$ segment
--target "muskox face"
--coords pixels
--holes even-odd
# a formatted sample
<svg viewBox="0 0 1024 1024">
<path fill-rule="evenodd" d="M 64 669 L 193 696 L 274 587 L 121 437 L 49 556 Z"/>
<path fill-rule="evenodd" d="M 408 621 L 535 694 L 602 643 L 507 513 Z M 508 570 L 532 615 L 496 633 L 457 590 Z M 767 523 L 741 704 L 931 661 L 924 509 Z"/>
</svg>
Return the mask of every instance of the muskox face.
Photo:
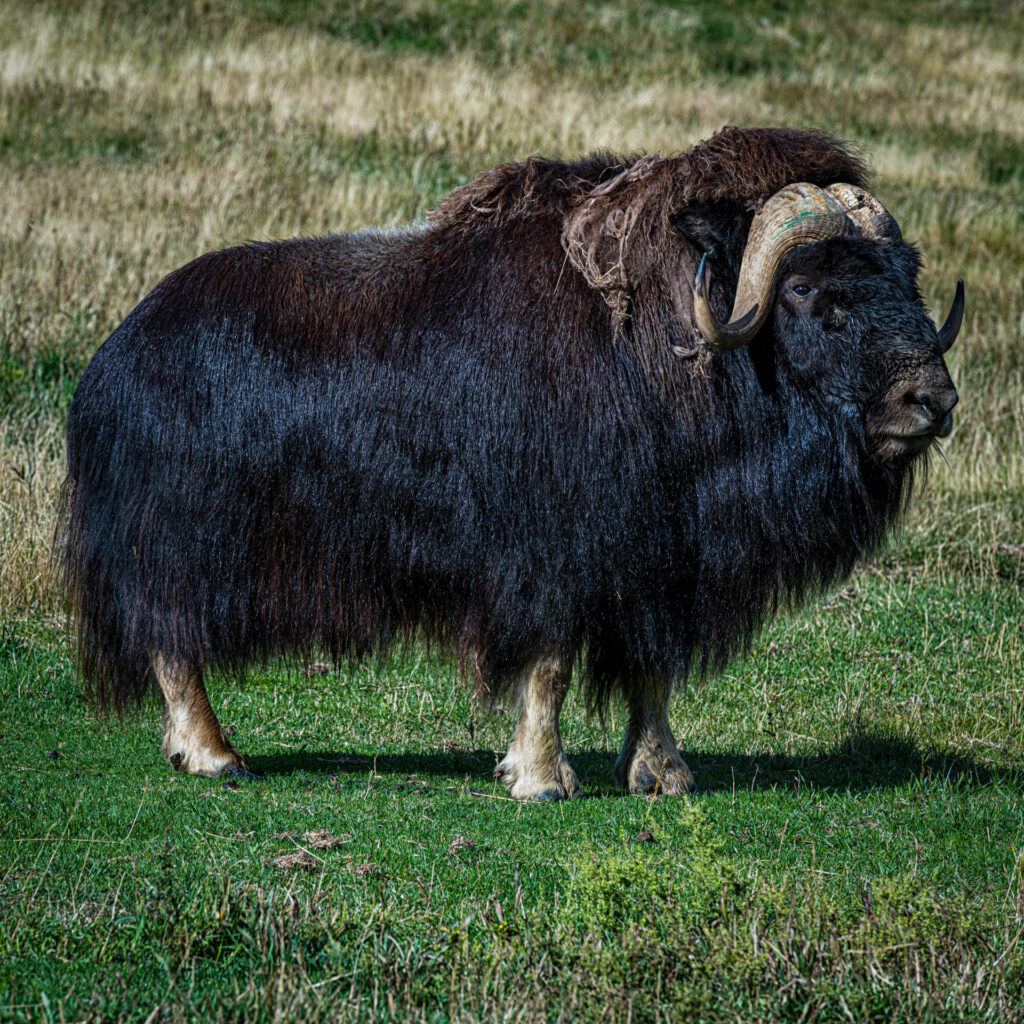
<svg viewBox="0 0 1024 1024">
<path fill-rule="evenodd" d="M 915 250 L 898 239 L 834 238 L 802 246 L 789 253 L 780 268 L 770 319 L 778 350 L 792 374 L 827 399 L 849 406 L 852 414 L 862 416 L 868 443 L 878 458 L 889 462 L 922 453 L 936 438 L 947 437 L 952 428 L 952 411 L 959 398 L 943 359 L 949 336 L 942 340 L 920 297 L 917 280 L 921 263 Z"/>
<path fill-rule="evenodd" d="M 726 324 L 718 320 L 709 303 L 706 255 L 701 261 L 693 293 L 695 321 L 708 344 L 730 351 L 773 333 L 782 364 L 808 390 L 860 417 L 870 449 L 882 461 L 898 461 L 923 452 L 937 438 L 947 436 L 952 428 L 952 410 L 959 399 L 942 357 L 957 336 L 963 313 L 963 283 L 959 281 L 952 309 L 943 326 L 936 330 L 922 302 L 917 281 L 921 265 L 917 252 L 903 241 L 897 223 L 878 201 L 865 190 L 839 182 L 824 189 L 803 182 L 785 187 L 768 200 L 754 218 L 742 248 L 732 315 Z M 693 213 L 674 221 L 686 235 L 714 255 L 695 225 L 703 225 L 703 235 L 714 234 L 712 222 Z"/>
</svg>

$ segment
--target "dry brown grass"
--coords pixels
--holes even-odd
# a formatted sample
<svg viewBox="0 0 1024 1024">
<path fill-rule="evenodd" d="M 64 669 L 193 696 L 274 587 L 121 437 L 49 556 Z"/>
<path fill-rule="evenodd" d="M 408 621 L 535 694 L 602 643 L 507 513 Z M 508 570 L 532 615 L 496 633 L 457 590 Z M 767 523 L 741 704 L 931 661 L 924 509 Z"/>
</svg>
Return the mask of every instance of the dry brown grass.
<svg viewBox="0 0 1024 1024">
<path fill-rule="evenodd" d="M 1024 317 L 1021 148 L 1024 143 L 1024 93 L 1018 60 L 1021 17 L 887 20 L 851 5 L 807 16 L 733 14 L 752 54 L 771 53 L 774 64 L 729 76 L 709 65 L 698 14 L 626 4 L 577 16 L 563 3 L 521 28 L 491 11 L 497 55 L 484 60 L 473 47 L 441 55 L 362 44 L 322 31 L 251 21 L 221 4 L 147 19 L 127 4 L 82 4 L 73 11 L 4 2 L 0 7 L 0 316 L 7 393 L 0 426 L 0 619 L 52 611 L 56 600 L 48 552 L 61 470 L 61 423 L 67 405 L 58 385 L 32 383 L 41 353 L 60 354 L 71 377 L 126 312 L 167 271 L 205 250 L 246 239 L 400 224 L 419 215 L 450 187 L 495 162 L 536 152 L 571 154 L 598 147 L 669 152 L 683 149 L 727 123 L 790 123 L 831 129 L 864 144 L 878 171 L 878 191 L 926 254 L 925 291 L 942 315 L 958 274 L 969 280 L 969 313 L 950 366 L 964 397 L 958 425 L 912 517 L 911 536 L 943 545 L 945 564 L 994 573 L 994 545 L 1019 540 L 1024 489 L 1024 370 L 1019 351 Z M 560 32 L 584 53 L 589 40 L 621 37 L 628 60 L 556 59 Z M 436 4 L 396 5 L 412 17 Z M 356 3 L 353 18 L 373 6 Z"/>
</svg>

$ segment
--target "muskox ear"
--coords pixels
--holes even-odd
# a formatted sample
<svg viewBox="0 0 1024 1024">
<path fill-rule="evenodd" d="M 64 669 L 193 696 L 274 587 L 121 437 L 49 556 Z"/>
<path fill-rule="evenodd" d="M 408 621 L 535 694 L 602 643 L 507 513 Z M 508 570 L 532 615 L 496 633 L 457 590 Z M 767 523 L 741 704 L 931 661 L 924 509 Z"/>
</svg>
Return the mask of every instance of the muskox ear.
<svg viewBox="0 0 1024 1024">
<path fill-rule="evenodd" d="M 663 245 L 670 204 L 677 199 L 672 176 L 676 160 L 650 155 L 641 158 L 606 181 L 597 184 L 582 194 L 564 219 L 562 242 L 569 260 L 592 287 L 599 291 L 613 311 L 617 325 L 628 317 L 630 300 L 640 282 L 658 261 Z"/>
<path fill-rule="evenodd" d="M 734 278 L 738 276 L 742 249 L 743 216 L 739 210 L 727 204 L 707 203 L 686 206 L 672 215 L 669 220 L 700 253 L 706 253 L 710 259 Z"/>
</svg>

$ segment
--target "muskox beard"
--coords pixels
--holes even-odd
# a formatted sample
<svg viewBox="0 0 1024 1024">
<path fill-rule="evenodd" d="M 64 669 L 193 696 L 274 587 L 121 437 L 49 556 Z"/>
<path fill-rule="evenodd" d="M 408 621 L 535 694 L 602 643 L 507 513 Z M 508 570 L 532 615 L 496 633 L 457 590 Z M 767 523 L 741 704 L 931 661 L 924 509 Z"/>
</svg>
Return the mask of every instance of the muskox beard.
<svg viewBox="0 0 1024 1024">
<path fill-rule="evenodd" d="M 763 625 L 782 608 L 794 608 L 845 579 L 859 562 L 876 550 L 904 514 L 921 460 L 879 461 L 869 449 L 860 420 L 846 411 L 798 401 L 790 409 L 751 418 L 735 417 L 694 434 L 695 417 L 679 427 L 678 452 L 702 452 L 685 470 L 664 474 L 665 486 L 648 489 L 647 519 L 636 533 L 650 539 L 637 545 L 649 561 L 642 567 L 634 549 L 630 573 L 619 572 L 588 633 L 587 678 L 592 701 L 599 708 L 626 678 L 663 674 L 679 678 L 720 670 L 734 656 L 748 649 Z"/>
</svg>

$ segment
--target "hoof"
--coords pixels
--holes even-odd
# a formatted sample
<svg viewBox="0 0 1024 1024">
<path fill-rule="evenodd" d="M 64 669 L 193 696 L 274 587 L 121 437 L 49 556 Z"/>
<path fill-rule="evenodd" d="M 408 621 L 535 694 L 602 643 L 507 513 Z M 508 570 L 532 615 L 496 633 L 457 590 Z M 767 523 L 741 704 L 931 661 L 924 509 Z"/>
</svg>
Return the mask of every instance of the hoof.
<svg viewBox="0 0 1024 1024">
<path fill-rule="evenodd" d="M 579 799 L 583 796 L 582 791 L 577 787 L 575 790 L 565 794 L 558 789 L 553 787 L 535 795 L 531 799 L 538 802 L 554 802 L 569 799 Z"/>
<path fill-rule="evenodd" d="M 165 743 L 165 757 L 174 770 L 189 774 L 215 779 L 221 778 L 252 779 L 256 778 L 246 767 L 244 760 L 231 746 L 217 751 L 202 747 L 183 750 L 179 749 L 167 754 L 167 748 L 170 744 Z"/>
<path fill-rule="evenodd" d="M 629 791 L 633 794 L 652 794 L 668 796 L 682 796 L 694 792 L 695 788 L 693 777 L 686 765 L 669 766 L 657 776 L 648 771 L 642 772 L 630 780 Z"/>
<path fill-rule="evenodd" d="M 247 769 L 244 764 L 240 765 L 232 764 L 227 765 L 221 769 L 219 777 L 223 779 L 232 779 L 238 781 L 247 781 L 251 782 L 264 781 L 264 777 L 252 772 Z"/>
<path fill-rule="evenodd" d="M 495 768 L 494 775 L 509 791 L 510 796 L 518 800 L 551 802 L 578 797 L 582 795 L 575 772 L 563 756 L 552 764 L 528 767 L 510 754 Z"/>
<path fill-rule="evenodd" d="M 627 766 L 618 762 L 615 769 L 616 777 L 620 784 L 632 794 L 655 794 L 667 796 L 681 796 L 697 792 L 693 774 L 675 751 L 675 756 L 637 757 Z"/>
</svg>

